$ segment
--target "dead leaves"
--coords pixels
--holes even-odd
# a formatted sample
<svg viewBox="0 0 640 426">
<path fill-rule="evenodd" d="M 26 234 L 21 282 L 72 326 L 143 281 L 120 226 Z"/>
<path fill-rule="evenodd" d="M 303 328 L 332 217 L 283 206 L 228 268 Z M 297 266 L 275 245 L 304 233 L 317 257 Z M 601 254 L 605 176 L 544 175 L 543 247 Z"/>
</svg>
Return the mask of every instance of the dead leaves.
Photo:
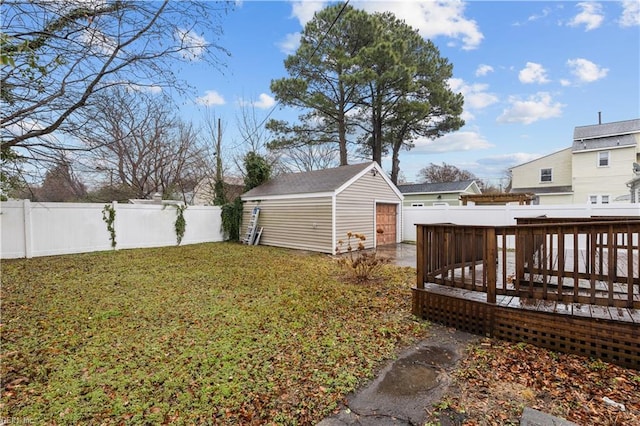
<svg viewBox="0 0 640 426">
<path fill-rule="evenodd" d="M 557 353 L 525 344 L 513 344 L 499 341 L 485 340 L 469 351 L 456 374 L 455 388 L 450 393 L 451 407 L 460 413 L 464 412 L 464 421 L 457 424 L 474 425 L 501 425 L 507 423 L 518 423 L 525 405 L 580 424 L 617 425 L 640 425 L 640 372 L 606 363 L 573 355 Z"/>
<path fill-rule="evenodd" d="M 279 249 L 231 244 L 207 244 L 168 248 L 124 251 L 3 262 L 3 314 L 2 347 L 3 389 L 0 416 L 29 418 L 40 424 L 55 418 L 58 424 L 313 424 L 332 412 L 359 383 L 371 376 L 379 364 L 393 356 L 398 348 L 427 334 L 426 324 L 410 315 L 412 271 L 385 266 L 380 272 L 381 280 L 364 286 L 338 280 L 341 271 L 330 258 Z"/>
</svg>

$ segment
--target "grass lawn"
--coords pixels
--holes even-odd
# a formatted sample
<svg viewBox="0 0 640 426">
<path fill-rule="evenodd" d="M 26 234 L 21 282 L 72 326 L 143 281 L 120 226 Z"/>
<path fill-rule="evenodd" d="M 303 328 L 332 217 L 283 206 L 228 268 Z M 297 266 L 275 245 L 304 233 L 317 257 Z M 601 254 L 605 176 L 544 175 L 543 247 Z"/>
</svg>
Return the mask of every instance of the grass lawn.
<svg viewBox="0 0 640 426">
<path fill-rule="evenodd" d="M 330 413 L 347 393 L 372 376 L 381 361 L 394 357 L 398 348 L 427 334 L 427 324 L 410 316 L 411 288 L 416 273 L 410 268 L 385 267 L 383 280 L 372 284 L 355 284 L 344 280 L 337 264 L 326 256 L 266 247 L 221 243 L 152 249 L 145 249 L 2 261 L 1 375 L 3 379 L 0 417 L 36 424 L 178 424 L 257 423 L 310 424 Z"/>
</svg>

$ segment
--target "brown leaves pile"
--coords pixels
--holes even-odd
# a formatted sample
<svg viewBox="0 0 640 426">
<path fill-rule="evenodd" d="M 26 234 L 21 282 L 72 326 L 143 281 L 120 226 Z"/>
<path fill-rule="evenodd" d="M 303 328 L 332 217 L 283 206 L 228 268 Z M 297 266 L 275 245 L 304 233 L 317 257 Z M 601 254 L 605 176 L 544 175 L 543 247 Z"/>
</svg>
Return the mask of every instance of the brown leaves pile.
<svg viewBox="0 0 640 426">
<path fill-rule="evenodd" d="M 583 425 L 640 425 L 640 372 L 600 361 L 574 355 L 557 353 L 522 343 L 516 344 L 487 339 L 473 347 L 467 354 L 455 376 L 455 383 L 432 415 L 432 420 L 453 421 L 447 424 L 486 425 L 518 424 L 524 407 L 530 407 Z M 624 405 L 623 411 L 618 403 Z"/>
</svg>

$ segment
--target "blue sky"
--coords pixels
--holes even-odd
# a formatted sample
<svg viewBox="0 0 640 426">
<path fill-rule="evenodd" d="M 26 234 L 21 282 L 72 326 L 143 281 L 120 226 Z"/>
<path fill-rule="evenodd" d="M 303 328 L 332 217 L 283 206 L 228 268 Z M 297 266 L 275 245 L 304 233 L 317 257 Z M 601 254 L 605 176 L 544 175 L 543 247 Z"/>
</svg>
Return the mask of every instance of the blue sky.
<svg viewBox="0 0 640 426">
<path fill-rule="evenodd" d="M 406 0 L 402 1 L 352 1 L 349 5 L 369 11 L 391 11 L 432 41 L 454 66 L 453 77 L 449 83 L 454 90 L 465 94 L 464 127 L 435 141 L 417 140 L 415 149 L 402 153 L 400 167 L 407 181 L 416 181 L 418 171 L 430 163 L 447 163 L 472 172 L 481 178 L 497 182 L 509 167 L 570 146 L 575 126 L 596 124 L 601 110 L 603 123 L 640 118 L 640 2 L 496 1 L 443 2 Z M 224 59 L 225 69 L 219 72 L 192 66 L 185 75 L 196 89 L 196 98 L 185 101 L 184 114 L 196 119 L 205 105 L 225 122 L 225 145 L 236 146 L 243 142 L 235 127 L 243 103 L 253 103 L 258 118 L 291 119 L 297 112 L 276 105 L 269 87 L 271 80 L 287 76 L 282 62 L 297 46 L 300 32 L 316 11 L 330 2 L 242 1 L 221 21 L 224 35 L 214 41 L 229 50 L 231 57 Z M 387 171 L 390 167 L 387 159 L 382 165 Z M 355 158 L 350 158 L 351 163 L 360 162 Z"/>
</svg>

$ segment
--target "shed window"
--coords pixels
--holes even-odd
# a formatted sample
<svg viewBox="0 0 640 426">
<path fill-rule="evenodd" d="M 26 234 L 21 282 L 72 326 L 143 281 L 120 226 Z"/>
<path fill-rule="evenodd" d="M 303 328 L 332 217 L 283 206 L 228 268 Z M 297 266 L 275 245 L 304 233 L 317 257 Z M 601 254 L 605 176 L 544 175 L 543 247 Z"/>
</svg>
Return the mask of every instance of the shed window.
<svg viewBox="0 0 640 426">
<path fill-rule="evenodd" d="M 552 182 L 552 169 L 550 168 L 545 168 L 540 170 L 540 182 Z"/>
<path fill-rule="evenodd" d="M 598 152 L 598 167 L 607 167 L 609 166 L 609 162 L 610 152 L 608 151 L 604 151 L 602 152 Z"/>
</svg>

